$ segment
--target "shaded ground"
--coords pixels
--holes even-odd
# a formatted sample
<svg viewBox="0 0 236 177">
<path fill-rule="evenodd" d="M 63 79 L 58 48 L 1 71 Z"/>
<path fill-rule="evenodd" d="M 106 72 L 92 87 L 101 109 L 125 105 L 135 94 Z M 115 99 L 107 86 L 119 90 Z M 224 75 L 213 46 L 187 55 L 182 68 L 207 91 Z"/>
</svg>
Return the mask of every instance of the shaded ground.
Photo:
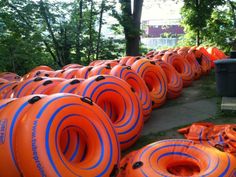
<svg viewBox="0 0 236 177">
<path fill-rule="evenodd" d="M 202 100 L 211 99 L 215 100 L 215 103 L 216 109 L 215 113 L 204 120 L 201 120 L 207 122 L 212 122 L 216 124 L 232 123 L 236 123 L 236 112 L 234 111 L 227 111 L 223 112 L 220 110 L 221 98 L 217 96 L 215 86 L 215 78 L 214 71 L 213 71 L 207 76 L 203 76 L 200 80 L 194 81 L 193 85 L 191 87 L 185 88 L 183 93 L 182 96 L 175 100 L 170 100 L 161 108 L 159 109 L 164 109 L 168 108 L 171 111 L 173 107 L 177 105 L 181 106 L 182 105 L 186 105 L 186 102 L 190 104 Z M 122 153 L 125 154 L 133 150 L 139 149 L 140 148 L 150 143 L 160 140 L 167 139 L 180 138 L 184 138 L 184 137 L 176 131 L 179 130 L 177 129 L 188 125 L 182 125 L 184 126 L 174 127 L 168 130 L 162 131 L 157 131 L 153 133 L 142 135 L 141 136 L 134 146 L 126 151 Z M 207 106 L 206 108 L 202 109 L 208 110 Z M 149 124 L 147 124 L 143 126 L 147 126 Z"/>
<path fill-rule="evenodd" d="M 141 134 L 143 135 L 147 135 L 151 133 L 155 133 L 159 131 L 165 131 L 171 129 L 175 127 L 182 126 L 196 122 L 202 121 L 206 119 L 212 118 L 217 112 L 217 98 L 213 97 L 213 98 L 204 99 L 186 103 L 173 105 L 174 106 L 164 107 L 160 109 L 153 110 L 152 115 L 148 122 L 146 122 Z"/>
</svg>

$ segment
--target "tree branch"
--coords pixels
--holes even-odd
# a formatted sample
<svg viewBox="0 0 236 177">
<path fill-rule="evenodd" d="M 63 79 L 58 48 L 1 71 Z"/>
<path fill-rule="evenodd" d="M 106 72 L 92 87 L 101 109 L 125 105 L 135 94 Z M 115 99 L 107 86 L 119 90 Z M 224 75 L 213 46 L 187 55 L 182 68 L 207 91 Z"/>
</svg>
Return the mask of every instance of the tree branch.
<svg viewBox="0 0 236 177">
<path fill-rule="evenodd" d="M 91 56 L 93 46 L 92 35 L 92 27 L 93 21 L 92 23 L 93 19 L 93 7 L 94 3 L 93 0 L 89 0 L 91 1 L 90 8 L 90 14 L 89 29 L 89 44 L 90 44 L 88 53 L 88 57 L 87 57 L 89 61 L 92 59 L 90 58 Z"/>
<path fill-rule="evenodd" d="M 54 47 L 56 53 L 57 59 L 58 57 L 58 62 L 60 66 L 63 66 L 59 50 L 59 45 L 57 40 L 56 39 L 54 34 L 50 23 L 48 19 L 47 13 L 47 9 L 44 6 L 44 2 L 41 0 L 40 1 L 40 9 L 41 15 L 42 15 L 47 26 L 49 32 L 51 36 L 53 41 Z"/>
<path fill-rule="evenodd" d="M 96 60 L 98 60 L 99 56 L 100 44 L 101 36 L 101 32 L 103 20 L 103 14 L 105 6 L 105 0 L 102 0 L 101 7 L 100 15 L 99 24 L 99 29 L 97 42 L 96 55 Z"/>
<path fill-rule="evenodd" d="M 76 50 L 76 54 L 78 62 L 79 64 L 81 61 L 81 54 L 80 56 L 81 48 L 81 39 L 80 41 L 81 37 L 81 33 L 83 18 L 83 10 L 82 12 L 83 8 L 83 0 L 80 0 L 79 7 L 79 20 L 77 26 L 77 37 Z"/>
<path fill-rule="evenodd" d="M 31 25 L 27 20 L 21 13 L 21 11 L 17 9 L 18 8 L 13 5 L 14 4 L 7 3 L 7 5 L 15 11 L 16 11 L 20 18 L 24 21 L 31 31 L 32 31 L 38 34 L 42 37 L 41 34 L 41 32 L 40 32 L 32 26 Z M 48 43 L 42 38 L 43 42 L 46 47 L 47 50 L 51 55 L 54 61 L 58 64 L 59 64 L 57 59 L 55 55 L 51 49 Z"/>
<path fill-rule="evenodd" d="M 134 20 L 135 24 L 139 26 L 140 28 L 140 23 L 142 12 L 143 0 L 135 0 L 134 3 L 134 9 L 133 7 L 134 11 L 133 16 L 134 16 Z"/>
</svg>

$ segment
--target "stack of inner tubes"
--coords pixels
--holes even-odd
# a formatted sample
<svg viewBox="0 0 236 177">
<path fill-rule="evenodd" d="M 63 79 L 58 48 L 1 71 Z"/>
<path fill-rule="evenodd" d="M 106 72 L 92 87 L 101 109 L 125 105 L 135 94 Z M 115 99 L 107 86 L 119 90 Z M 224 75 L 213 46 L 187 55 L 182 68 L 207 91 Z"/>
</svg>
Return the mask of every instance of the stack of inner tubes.
<svg viewBox="0 0 236 177">
<path fill-rule="evenodd" d="M 9 177 L 27 176 L 25 177 L 54 176 L 138 176 L 231 176 L 235 174 L 236 165 L 235 158 L 227 152 L 233 153 L 236 148 L 235 141 L 235 127 L 231 126 L 213 128 L 209 125 L 204 130 L 197 125 L 180 130 L 189 140 L 169 140 L 157 142 L 129 154 L 120 161 L 121 150 L 126 150 L 135 144 L 139 137 L 145 122 L 149 120 L 153 109 L 158 109 L 169 99 L 175 99 L 181 96 L 184 87 L 188 87 L 196 80 L 209 73 L 212 67 L 211 62 L 226 56 L 214 48 L 194 47 L 183 47 L 159 51 L 151 51 L 143 56 L 128 56 L 115 60 L 99 60 L 91 62 L 88 67 L 77 64 L 69 64 L 56 71 L 47 66 L 38 66 L 22 77 L 14 73 L 5 72 L 0 74 L 0 156 L 4 163 L 0 165 L 0 176 Z M 217 145 L 218 149 L 211 147 Z M 207 146 L 194 143 L 201 143 Z M 218 136 L 213 136 L 214 132 Z"/>
</svg>

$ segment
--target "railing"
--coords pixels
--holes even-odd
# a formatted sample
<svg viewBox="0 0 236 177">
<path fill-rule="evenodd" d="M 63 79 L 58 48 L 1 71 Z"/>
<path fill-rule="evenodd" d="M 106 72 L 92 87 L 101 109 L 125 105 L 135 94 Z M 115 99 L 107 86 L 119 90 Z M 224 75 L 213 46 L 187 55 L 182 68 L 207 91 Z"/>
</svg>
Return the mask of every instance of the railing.
<svg viewBox="0 0 236 177">
<path fill-rule="evenodd" d="M 178 38 L 141 38 L 141 42 L 147 47 L 151 49 L 155 49 L 161 47 L 167 46 L 168 47 L 172 47 L 176 45 L 178 41 Z"/>
</svg>

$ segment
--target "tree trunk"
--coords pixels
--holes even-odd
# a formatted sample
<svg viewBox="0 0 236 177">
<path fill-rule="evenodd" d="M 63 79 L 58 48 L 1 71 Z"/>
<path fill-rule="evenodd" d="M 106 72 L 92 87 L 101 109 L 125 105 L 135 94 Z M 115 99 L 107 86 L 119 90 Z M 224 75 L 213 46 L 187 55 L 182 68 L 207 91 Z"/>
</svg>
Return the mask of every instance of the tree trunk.
<svg viewBox="0 0 236 177">
<path fill-rule="evenodd" d="M 60 63 L 55 55 L 51 49 L 51 48 L 48 43 L 44 40 L 43 41 L 44 45 L 46 46 L 46 50 L 50 53 L 54 61 L 60 66 Z"/>
<path fill-rule="evenodd" d="M 62 62 L 65 64 L 69 64 L 71 63 L 70 54 L 71 45 L 70 44 L 68 41 L 67 32 L 67 28 L 66 24 L 62 25 L 61 23 L 60 26 L 60 39 L 59 48 L 61 56 Z"/>
<path fill-rule="evenodd" d="M 236 5 L 234 4 L 235 3 L 229 0 L 228 1 L 229 5 L 230 5 L 232 17 L 233 18 L 235 31 L 236 31 L 236 13 L 235 15 L 236 11 Z M 232 46 L 232 50 L 235 51 L 236 51 L 236 38 L 233 42 Z"/>
<path fill-rule="evenodd" d="M 140 43 L 140 31 L 142 8 L 143 4 L 143 0 L 135 0 L 133 6 L 133 14 L 131 11 L 132 8 L 131 7 L 132 5 L 131 0 L 125 0 L 121 2 L 123 15 L 122 16 L 123 20 L 122 18 L 123 23 L 122 24 L 124 28 L 126 43 L 126 55 L 136 56 L 140 55 L 139 49 Z"/>
<path fill-rule="evenodd" d="M 99 29 L 97 42 L 96 55 L 96 59 L 97 61 L 99 59 L 100 45 L 101 40 L 100 42 L 101 38 L 101 32 L 103 20 L 103 16 L 105 5 L 105 0 L 102 0 L 101 7 L 100 15 L 99 24 Z"/>
<path fill-rule="evenodd" d="M 201 31 L 197 30 L 196 41 L 196 46 L 200 46 L 200 32 Z"/>
<path fill-rule="evenodd" d="M 140 56 L 141 54 L 139 53 L 140 37 L 141 36 L 136 36 L 134 37 L 126 37 L 126 55 L 129 56 Z"/>
<path fill-rule="evenodd" d="M 81 50 L 81 32 L 82 28 L 83 16 L 83 10 L 82 12 L 83 8 L 83 0 L 80 0 L 79 7 L 79 20 L 77 26 L 77 38 L 76 51 L 76 55 L 78 63 L 81 63 L 81 54 L 80 56 Z"/>
<path fill-rule="evenodd" d="M 91 1 L 90 10 L 90 14 L 89 29 L 89 44 L 88 57 L 87 55 L 88 61 L 91 61 L 91 55 L 93 48 L 92 33 L 93 18 L 93 8 L 94 4 L 93 0 L 89 0 Z"/>
<path fill-rule="evenodd" d="M 67 29 L 65 25 L 64 34 L 64 45 L 63 49 L 64 51 L 64 61 L 65 59 L 64 63 L 66 64 L 70 64 L 71 62 L 70 53 L 71 45 L 68 39 L 67 34 Z"/>
<path fill-rule="evenodd" d="M 41 14 L 43 17 L 47 26 L 50 36 L 51 35 L 54 46 L 54 49 L 56 53 L 56 55 L 58 59 L 58 63 L 61 68 L 63 65 L 62 60 L 60 54 L 59 46 L 58 42 L 55 37 L 50 23 L 48 17 L 47 12 L 48 12 L 46 8 L 44 6 L 44 2 L 41 0 L 40 1 L 40 10 Z"/>
<path fill-rule="evenodd" d="M 199 46 L 200 44 L 200 29 L 197 29 L 196 40 L 196 45 Z M 196 3 L 197 15 L 197 19 L 200 20 L 199 17 L 199 10 L 200 0 L 196 0 L 195 3 Z"/>
</svg>

